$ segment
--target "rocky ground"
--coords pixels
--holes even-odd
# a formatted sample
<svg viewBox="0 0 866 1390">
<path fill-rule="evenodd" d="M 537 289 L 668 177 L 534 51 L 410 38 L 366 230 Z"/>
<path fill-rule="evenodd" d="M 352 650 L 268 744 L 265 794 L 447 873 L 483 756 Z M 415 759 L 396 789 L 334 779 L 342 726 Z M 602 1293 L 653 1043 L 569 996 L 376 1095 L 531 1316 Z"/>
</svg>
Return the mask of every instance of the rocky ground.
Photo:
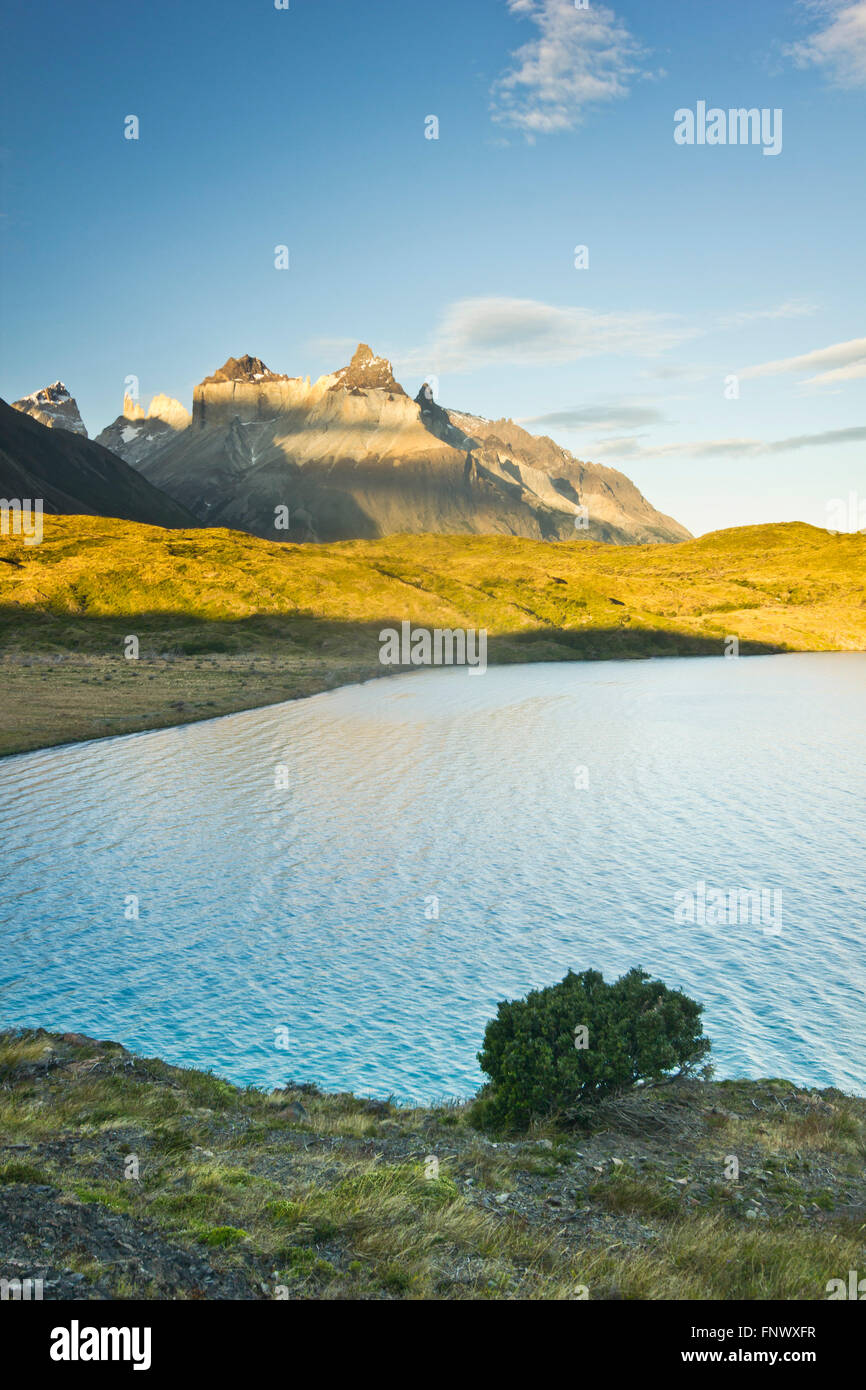
<svg viewBox="0 0 866 1390">
<path fill-rule="evenodd" d="M 788 1081 L 680 1082 L 631 1093 L 599 1107 L 582 1126 L 541 1125 L 527 1135 L 492 1137 L 473 1128 L 468 1105 L 415 1110 L 290 1084 L 271 1095 L 236 1088 L 210 1075 L 135 1057 L 117 1044 L 35 1030 L 0 1036 L 0 1277 L 44 1279 L 44 1297 L 215 1299 L 311 1298 L 536 1299 L 826 1298 L 826 1282 L 866 1266 L 866 1099 L 797 1088 Z"/>
</svg>

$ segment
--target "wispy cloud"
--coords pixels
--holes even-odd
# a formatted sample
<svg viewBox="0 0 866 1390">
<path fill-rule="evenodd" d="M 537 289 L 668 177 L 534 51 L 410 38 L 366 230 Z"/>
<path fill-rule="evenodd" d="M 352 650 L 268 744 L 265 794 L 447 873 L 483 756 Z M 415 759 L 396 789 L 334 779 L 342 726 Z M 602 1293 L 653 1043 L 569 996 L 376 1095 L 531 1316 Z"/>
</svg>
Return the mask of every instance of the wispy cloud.
<svg viewBox="0 0 866 1390">
<path fill-rule="evenodd" d="M 679 363 L 664 363 L 642 369 L 638 375 L 643 378 L 665 381 L 679 381 L 683 383 L 702 381 L 712 374 L 710 367 Z"/>
<path fill-rule="evenodd" d="M 605 314 L 581 307 L 559 307 L 534 300 L 490 296 L 460 300 L 446 308 L 430 344 L 416 349 L 398 360 L 403 371 L 468 371 L 495 364 L 526 366 L 563 363 L 607 353 L 653 357 L 687 340 L 695 334 L 675 316 L 645 312 Z"/>
<path fill-rule="evenodd" d="M 579 429 L 588 428 L 605 431 L 620 430 L 661 423 L 665 417 L 657 408 L 623 403 L 558 411 L 520 420 L 519 424 L 565 429 Z"/>
<path fill-rule="evenodd" d="M 805 40 L 786 46 L 785 52 L 799 68 L 815 66 L 821 69 L 832 84 L 846 89 L 866 85 L 866 0 L 812 0 L 808 7 L 820 16 L 821 26 Z"/>
<path fill-rule="evenodd" d="M 816 375 L 809 377 L 807 385 L 826 385 L 835 381 L 851 379 L 863 374 L 862 368 L 866 360 L 866 338 L 860 338 L 836 344 L 804 354 L 752 366 L 741 370 L 738 374 L 742 379 L 747 379 L 786 373 L 804 373 L 817 371 Z"/>
<path fill-rule="evenodd" d="M 813 377 L 808 378 L 804 381 L 803 385 L 833 385 L 838 383 L 866 377 L 866 360 L 859 360 L 833 370 L 823 372 Z"/>
<path fill-rule="evenodd" d="M 594 446 L 590 453 L 593 458 L 607 456 L 620 458 L 647 459 L 684 456 L 698 458 L 710 458 L 718 456 L 741 456 L 770 455 L 825 445 L 838 445 L 866 440 L 866 425 L 795 436 L 772 441 L 744 438 L 693 441 L 661 445 L 646 445 L 639 436 L 607 440 Z"/>
<path fill-rule="evenodd" d="M 633 77 L 651 75 L 642 69 L 643 48 L 612 10 L 593 1 L 587 9 L 576 9 L 573 0 L 506 0 L 511 13 L 534 23 L 539 35 L 512 53 L 512 66 L 496 82 L 491 91 L 493 120 L 522 130 L 528 136 L 574 129 L 579 124 L 586 105 L 626 96 Z"/>
<path fill-rule="evenodd" d="M 812 315 L 818 310 L 816 305 L 802 301 L 791 300 L 770 308 L 740 311 L 722 317 L 718 325 L 723 328 L 735 328 L 756 321 L 800 318 Z"/>
<path fill-rule="evenodd" d="M 335 366 L 340 365 L 349 360 L 358 345 L 359 339 L 355 337 L 334 337 L 320 336 L 309 339 L 305 345 L 305 351 L 316 356 L 334 362 Z"/>
</svg>

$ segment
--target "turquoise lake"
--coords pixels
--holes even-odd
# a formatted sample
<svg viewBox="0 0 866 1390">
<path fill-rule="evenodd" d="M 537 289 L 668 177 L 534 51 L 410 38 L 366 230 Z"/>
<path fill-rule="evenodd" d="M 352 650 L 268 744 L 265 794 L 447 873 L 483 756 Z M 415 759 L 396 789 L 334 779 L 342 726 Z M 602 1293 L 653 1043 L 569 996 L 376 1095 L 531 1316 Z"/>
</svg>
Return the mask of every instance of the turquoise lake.
<svg viewBox="0 0 866 1390">
<path fill-rule="evenodd" d="M 637 964 L 703 1002 L 717 1076 L 783 1076 L 801 1084 L 866 1090 L 866 654 L 819 654 L 536 665 L 404 675 L 195 725 L 31 753 L 0 761 L 0 906 L 5 946 L 0 977 L 1 1026 L 37 1025 L 115 1039 L 138 1051 L 266 1087 L 296 1080 L 365 1094 L 423 1101 L 470 1095 L 482 1081 L 475 1056 L 496 1003 L 592 966 L 611 979 Z M 713 892 L 739 904 L 741 892 L 764 894 L 765 912 L 704 912 Z"/>
</svg>

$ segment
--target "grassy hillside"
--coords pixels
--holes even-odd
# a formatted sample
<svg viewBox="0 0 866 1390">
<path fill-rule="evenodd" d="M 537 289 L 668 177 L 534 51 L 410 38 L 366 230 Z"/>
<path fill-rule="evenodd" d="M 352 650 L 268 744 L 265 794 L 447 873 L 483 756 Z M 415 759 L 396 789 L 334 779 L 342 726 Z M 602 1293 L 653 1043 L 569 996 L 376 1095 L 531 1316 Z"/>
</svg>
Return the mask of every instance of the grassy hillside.
<svg viewBox="0 0 866 1390">
<path fill-rule="evenodd" d="M 320 546 L 281 545 L 227 530 L 170 530 L 90 517 L 46 517 L 44 544 L 28 548 L 12 537 L 0 540 L 0 637 L 4 694 L 0 752 L 184 721 L 268 703 L 385 672 L 378 662 L 378 631 L 405 619 L 424 627 L 486 627 L 491 662 L 721 653 L 728 634 L 739 637 L 741 652 L 866 650 L 866 535 L 832 534 L 800 523 L 733 529 L 675 545 L 616 547 L 584 540 L 555 544 L 508 537 L 404 536 Z M 122 655 L 126 635 L 138 635 L 142 659 L 129 663 Z"/>
<path fill-rule="evenodd" d="M 466 1105 L 414 1110 L 293 1085 L 270 1094 L 237 1088 L 211 1075 L 133 1056 L 117 1044 L 39 1031 L 0 1035 L 0 1222 L 4 1231 L 4 1274 L 45 1279 L 45 1298 L 313 1299 L 826 1299 L 828 1283 L 866 1265 L 866 1100 L 831 1091 L 801 1090 L 788 1081 L 680 1082 L 602 1103 L 584 1129 L 537 1128 L 522 1140 L 493 1142 L 469 1124 Z M 736 1179 L 724 1170 L 731 1152 L 740 1162 Z"/>
</svg>

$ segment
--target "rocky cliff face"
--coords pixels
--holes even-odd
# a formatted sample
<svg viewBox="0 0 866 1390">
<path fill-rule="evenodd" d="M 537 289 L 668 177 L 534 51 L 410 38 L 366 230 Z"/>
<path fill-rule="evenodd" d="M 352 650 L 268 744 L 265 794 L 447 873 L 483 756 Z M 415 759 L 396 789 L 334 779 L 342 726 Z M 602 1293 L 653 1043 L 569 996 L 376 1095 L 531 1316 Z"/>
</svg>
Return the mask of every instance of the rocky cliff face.
<svg viewBox="0 0 866 1390">
<path fill-rule="evenodd" d="M 45 426 L 63 429 L 86 438 L 87 432 L 75 400 L 61 381 L 54 383 L 12 403 L 14 409 L 31 416 Z"/>
<path fill-rule="evenodd" d="M 689 532 L 654 510 L 623 474 L 575 459 L 549 439 L 534 437 L 509 421 L 491 422 L 440 407 L 424 389 L 413 401 L 394 378 L 390 363 L 361 343 L 348 365 L 315 381 L 275 373 L 255 356 L 232 358 L 194 389 L 192 426 L 139 457 L 124 453 L 156 485 L 181 502 L 206 524 L 239 527 L 270 539 L 326 541 L 404 533 L 438 532 L 501 533 L 544 539 L 595 538 L 619 543 L 685 539 Z"/>
</svg>

